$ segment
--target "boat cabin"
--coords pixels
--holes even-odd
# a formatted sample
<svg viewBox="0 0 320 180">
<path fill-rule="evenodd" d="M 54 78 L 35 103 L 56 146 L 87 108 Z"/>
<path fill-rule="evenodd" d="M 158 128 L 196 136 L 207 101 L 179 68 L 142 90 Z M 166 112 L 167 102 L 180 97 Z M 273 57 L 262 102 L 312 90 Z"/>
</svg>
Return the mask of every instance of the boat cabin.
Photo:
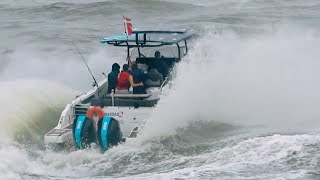
<svg viewBox="0 0 320 180">
<path fill-rule="evenodd" d="M 133 31 L 131 35 L 127 36 L 126 34 L 118 35 L 112 35 L 108 37 L 103 38 L 100 42 L 103 44 L 107 44 L 112 45 L 118 47 L 127 47 L 127 56 L 132 58 L 130 60 L 138 64 L 145 64 L 148 68 L 155 59 L 155 52 L 158 51 L 162 54 L 161 60 L 165 62 L 169 68 L 173 67 L 175 63 L 179 62 L 188 52 L 188 45 L 187 41 L 194 36 L 195 33 L 192 31 L 183 29 L 178 31 Z M 158 87 L 152 87 L 147 89 L 147 94 L 106 94 L 101 97 L 92 99 L 91 102 L 91 106 L 122 106 L 145 107 L 151 107 L 155 106 L 159 98 L 160 93 L 163 86 L 167 82 L 167 77 L 162 85 Z"/>
</svg>

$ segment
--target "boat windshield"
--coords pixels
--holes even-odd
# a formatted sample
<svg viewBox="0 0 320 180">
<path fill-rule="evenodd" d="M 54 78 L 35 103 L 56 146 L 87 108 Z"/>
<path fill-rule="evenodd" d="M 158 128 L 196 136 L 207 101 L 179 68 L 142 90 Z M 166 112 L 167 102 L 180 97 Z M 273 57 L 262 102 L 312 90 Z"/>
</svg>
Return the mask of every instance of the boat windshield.
<svg viewBox="0 0 320 180">
<path fill-rule="evenodd" d="M 154 57 L 156 51 L 158 51 L 165 57 L 175 58 L 179 58 L 179 56 L 177 50 L 177 46 L 173 45 L 169 46 L 158 47 L 146 48 L 140 48 L 140 56 L 145 57 Z M 138 48 L 134 48 L 131 52 L 131 56 L 132 58 L 136 58 L 139 57 L 139 53 Z"/>
<path fill-rule="evenodd" d="M 139 50 L 140 52 L 140 57 L 148 57 L 153 58 L 155 54 L 156 51 L 158 51 L 162 54 L 160 55 L 163 56 L 167 58 L 172 58 L 179 59 L 186 55 L 188 50 L 184 41 L 178 43 L 178 47 L 177 44 L 163 46 L 155 47 L 146 47 L 132 48 L 131 55 L 131 57 L 135 59 L 135 58 L 139 57 Z M 179 49 L 181 54 L 179 58 Z"/>
<path fill-rule="evenodd" d="M 179 60 L 188 53 L 188 48 L 187 41 L 192 38 L 196 33 L 192 30 L 186 30 L 184 29 L 180 31 L 133 31 L 132 35 L 128 36 L 124 35 L 113 35 L 103 38 L 100 42 L 103 44 L 108 44 L 121 47 L 127 47 L 127 54 L 129 57 L 131 49 L 131 56 L 134 57 L 145 58 L 149 58 L 154 57 L 155 51 L 159 51 L 165 58 L 169 58 Z"/>
</svg>

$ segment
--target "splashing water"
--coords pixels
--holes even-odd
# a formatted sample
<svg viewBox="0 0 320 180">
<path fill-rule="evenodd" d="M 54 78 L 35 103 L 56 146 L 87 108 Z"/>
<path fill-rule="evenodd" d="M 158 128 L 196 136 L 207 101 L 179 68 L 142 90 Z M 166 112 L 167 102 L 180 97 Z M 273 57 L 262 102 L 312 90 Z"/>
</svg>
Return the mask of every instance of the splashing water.
<svg viewBox="0 0 320 180">
<path fill-rule="evenodd" d="M 17 80 L 15 81 L 5 82 L 1 82 L 0 95 L 2 100 L 7 103 L 2 103 L 0 108 L 2 116 L 1 119 L 1 125 L 0 129 L 3 134 L 4 135 L 0 137 L 11 137 L 20 131 L 25 131 L 32 135 L 33 134 L 38 134 L 34 131 L 45 131 L 49 128 L 47 124 L 50 124 L 52 127 L 52 122 L 48 122 L 48 118 L 46 114 L 42 115 L 44 113 L 61 111 L 61 107 L 63 107 L 71 98 L 77 92 L 75 91 L 53 82 L 42 80 Z M 56 121 L 53 123 L 56 124 Z"/>
<path fill-rule="evenodd" d="M 314 36 L 314 33 L 307 34 L 303 32 L 293 32 L 281 30 L 277 33 L 260 35 L 255 37 L 241 38 L 234 35 L 226 36 L 216 39 L 216 36 L 205 35 L 197 41 L 187 57 L 187 61 L 181 62 L 176 68 L 177 73 L 172 91 L 161 100 L 152 117 L 147 123 L 145 130 L 146 136 L 172 134 L 177 127 L 183 127 L 193 120 L 208 120 L 241 125 L 266 126 L 279 130 L 300 131 L 316 130 L 319 125 L 320 89 L 319 81 L 320 74 L 318 70 L 320 54 L 317 47 L 320 46 L 319 36 Z"/>
</svg>

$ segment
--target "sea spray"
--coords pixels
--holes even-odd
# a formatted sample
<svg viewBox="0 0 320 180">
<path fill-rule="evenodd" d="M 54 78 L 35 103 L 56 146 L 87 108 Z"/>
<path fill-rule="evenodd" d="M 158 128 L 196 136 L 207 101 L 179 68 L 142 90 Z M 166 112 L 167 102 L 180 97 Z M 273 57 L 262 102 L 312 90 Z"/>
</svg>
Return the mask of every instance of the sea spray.
<svg viewBox="0 0 320 180">
<path fill-rule="evenodd" d="M 319 81 L 320 74 L 318 70 L 320 63 L 318 59 L 320 55 L 318 48 L 320 44 L 319 37 L 308 34 L 304 31 L 286 31 L 282 30 L 273 34 L 269 33 L 251 37 L 223 36 L 218 39 L 214 36 L 204 34 L 196 43 L 186 58 L 176 66 L 177 75 L 174 80 L 174 84 L 169 94 L 161 99 L 151 118 L 149 119 L 143 132 L 149 136 L 173 133 L 176 128 L 186 126 L 190 121 L 202 119 L 247 126 L 247 125 L 270 127 L 281 130 L 306 131 L 311 129 L 315 130 L 320 125 L 318 120 L 319 116 L 320 100 L 319 92 L 320 88 Z"/>
<path fill-rule="evenodd" d="M 58 121 L 60 112 L 63 108 L 72 98 L 77 92 L 58 83 L 42 80 L 15 80 L 17 81 L 1 82 L 0 95 L 3 102 L 0 107 L 2 116 L 1 117 L 1 131 L 9 137 L 13 137 L 13 135 L 23 136 L 26 133 L 32 136 L 38 133 L 47 131 L 54 127 Z M 42 137 L 40 137 L 39 141 L 42 141 Z M 21 134 L 18 132 L 26 132 Z M 51 116 L 53 112 L 54 117 Z M 49 114 L 51 117 L 48 119 Z M 51 120 L 55 119 L 55 121 Z"/>
</svg>

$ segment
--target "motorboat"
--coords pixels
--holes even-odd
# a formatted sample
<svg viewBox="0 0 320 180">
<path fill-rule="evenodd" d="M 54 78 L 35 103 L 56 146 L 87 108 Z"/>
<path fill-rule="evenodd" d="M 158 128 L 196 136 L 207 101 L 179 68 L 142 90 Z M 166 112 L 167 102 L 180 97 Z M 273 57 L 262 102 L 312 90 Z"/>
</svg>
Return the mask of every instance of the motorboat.
<svg viewBox="0 0 320 180">
<path fill-rule="evenodd" d="M 45 134 L 44 141 L 47 147 L 73 147 L 76 149 L 83 149 L 91 146 L 94 142 L 104 151 L 113 146 L 125 141 L 129 138 L 135 138 L 143 128 L 153 110 L 157 105 L 163 88 L 171 78 L 167 77 L 160 86 L 147 87 L 146 94 L 125 94 L 107 93 L 108 85 L 107 76 L 101 82 L 95 83 L 92 89 L 76 97 L 72 102 L 68 103 L 62 112 L 56 127 Z M 156 31 L 152 30 L 142 31 L 134 31 L 129 35 L 127 34 L 113 35 L 103 38 L 100 43 L 113 46 L 126 48 L 126 52 L 128 57 L 130 56 L 132 61 L 141 62 L 147 65 L 155 61 L 154 52 L 159 50 L 163 56 L 162 59 L 169 67 L 173 68 L 175 64 L 182 60 L 184 56 L 188 53 L 188 43 L 196 33 L 192 30 L 182 29 L 183 30 L 163 31 Z"/>
</svg>

